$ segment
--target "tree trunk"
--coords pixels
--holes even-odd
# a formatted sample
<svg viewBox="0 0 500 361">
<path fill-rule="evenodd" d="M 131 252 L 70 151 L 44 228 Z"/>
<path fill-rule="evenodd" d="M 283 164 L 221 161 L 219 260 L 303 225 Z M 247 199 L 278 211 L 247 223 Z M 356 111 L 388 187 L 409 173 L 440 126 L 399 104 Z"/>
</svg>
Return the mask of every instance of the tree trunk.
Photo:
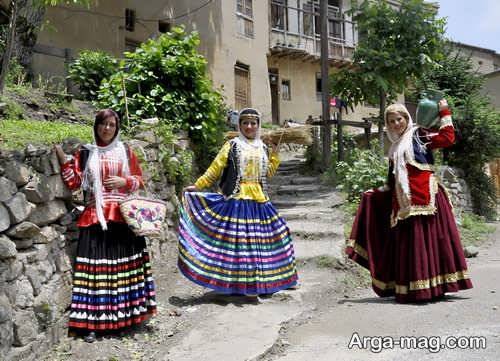
<svg viewBox="0 0 500 361">
<path fill-rule="evenodd" d="M 384 114 L 386 106 L 386 94 L 382 89 L 380 92 L 380 114 L 378 128 L 378 137 L 379 141 L 380 151 L 381 152 L 380 157 L 384 157 Z"/>
<path fill-rule="evenodd" d="M 16 23 L 18 12 L 18 5 L 17 0 L 12 0 L 10 4 L 10 18 L 9 29 L 7 35 L 7 39 L 4 54 L 2 60 L 2 66 L 0 74 L 0 95 L 3 95 L 5 84 L 6 79 L 9 69 L 10 61 L 14 44 L 16 32 Z"/>
<path fill-rule="evenodd" d="M 18 0 L 18 16 L 16 28 L 16 33 L 15 46 L 13 50 L 13 55 L 22 66 L 26 69 L 28 76 L 32 76 L 31 64 L 33 53 L 33 49 L 36 44 L 38 36 L 46 11 L 46 7 L 42 5 L 36 4 L 37 0 Z"/>
</svg>

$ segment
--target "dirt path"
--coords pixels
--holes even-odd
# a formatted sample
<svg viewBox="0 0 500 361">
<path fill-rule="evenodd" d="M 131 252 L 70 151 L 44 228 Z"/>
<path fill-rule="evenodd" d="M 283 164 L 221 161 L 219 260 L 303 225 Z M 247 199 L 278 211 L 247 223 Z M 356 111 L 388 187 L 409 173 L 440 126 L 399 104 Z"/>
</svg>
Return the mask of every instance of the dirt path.
<svg viewBox="0 0 500 361">
<path fill-rule="evenodd" d="M 43 359 L 53 361 L 73 361 L 98 360 L 102 361 L 133 360 L 197 361 L 280 360 L 286 361 L 311 360 L 443 360 L 497 360 L 500 353 L 500 310 L 494 307 L 500 307 L 500 226 L 477 258 L 469 262 L 475 288 L 440 302 L 424 305 L 398 305 L 391 299 L 377 299 L 369 288 L 356 286 L 367 282 L 366 273 L 341 255 L 343 243 L 343 228 L 342 215 L 338 208 L 342 200 L 335 192 L 322 188 L 316 178 L 298 175 L 300 160 L 292 159 L 284 162 L 279 175 L 272 184 L 273 202 L 288 221 L 294 240 L 301 287 L 296 290 L 286 290 L 255 302 L 244 297 L 221 296 L 193 284 L 180 275 L 176 267 L 177 248 L 171 243 L 163 256 L 152 264 L 157 287 L 158 315 L 147 326 L 119 338 L 103 338 L 92 344 L 87 344 L 80 339 L 66 338 Z M 437 354 L 426 350 L 402 350 L 397 347 L 377 353 L 354 346 L 351 350 L 347 347 L 354 331 L 360 336 L 485 336 L 487 341 L 486 350 L 443 350 Z"/>
<path fill-rule="evenodd" d="M 297 263 L 301 285 L 299 289 L 280 292 L 268 298 L 261 298 L 258 302 L 242 297 L 221 296 L 193 284 L 180 275 L 176 267 L 177 251 L 175 244 L 171 244 L 163 256 L 152 263 L 157 290 L 158 316 L 151 320 L 147 326 L 120 337 L 100 338 L 96 343 L 88 344 L 81 339 L 64 338 L 58 346 L 45 356 L 44 360 L 100 360 L 104 361 L 125 360 L 237 360 L 260 359 L 282 354 L 287 345 L 281 343 L 281 334 L 286 331 L 286 325 L 298 319 L 311 317 L 319 302 L 328 296 L 335 283 L 335 273 L 324 266 L 337 265 L 334 256 L 339 255 L 343 243 L 342 228 L 342 216 L 337 207 L 343 200 L 334 192 L 320 188 L 318 178 L 302 176 L 298 173 L 302 159 L 291 159 L 284 162 L 272 186 L 272 200 L 289 221 L 296 247 Z"/>
<path fill-rule="evenodd" d="M 323 305 L 309 322 L 292 329 L 282 337 L 291 345 L 281 357 L 275 358 L 281 361 L 310 360 L 410 360 L 498 360 L 500 351 L 500 227 L 497 223 L 496 231 L 482 248 L 478 258 L 469 259 L 469 266 L 474 285 L 473 289 L 447 296 L 443 301 L 421 305 L 398 305 L 391 299 L 377 299 L 371 290 L 363 290 L 352 296 L 344 299 L 337 297 L 328 304 Z M 354 333 L 358 334 L 360 338 L 366 336 L 388 336 L 398 339 L 402 336 L 434 337 L 424 349 L 411 349 L 405 350 L 395 344 L 393 349 L 380 349 L 380 340 L 366 342 L 370 349 L 361 349 Z M 443 343 L 447 336 L 479 336 L 486 338 L 486 349 L 439 349 L 436 336 L 440 336 Z M 349 349 L 348 345 L 352 341 L 353 348 Z M 420 346 L 426 346 L 423 339 Z M 391 345 L 389 340 L 386 345 Z"/>
</svg>

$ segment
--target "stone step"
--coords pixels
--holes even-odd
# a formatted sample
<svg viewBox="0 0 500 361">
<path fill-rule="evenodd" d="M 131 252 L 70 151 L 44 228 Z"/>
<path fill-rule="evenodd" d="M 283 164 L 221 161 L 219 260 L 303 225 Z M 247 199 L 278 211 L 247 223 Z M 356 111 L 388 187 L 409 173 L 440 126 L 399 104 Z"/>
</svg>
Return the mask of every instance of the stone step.
<svg viewBox="0 0 500 361">
<path fill-rule="evenodd" d="M 276 192 L 279 195 L 286 195 L 284 194 L 293 195 L 298 195 L 306 193 L 316 193 L 322 190 L 322 186 L 318 185 L 295 185 L 291 184 L 293 185 L 283 185 L 278 188 Z"/>
<path fill-rule="evenodd" d="M 285 184 L 291 184 L 294 179 L 298 177 L 298 175 L 294 173 L 295 174 L 285 175 L 276 175 L 273 177 L 269 179 L 269 185 L 270 187 L 277 186 Z"/>
<path fill-rule="evenodd" d="M 293 239 L 293 243 L 295 254 L 295 258 L 299 261 L 321 256 L 327 256 L 342 259 L 344 251 L 345 245 L 345 241 L 337 239 L 326 240 L 308 241 L 297 240 Z"/>
<path fill-rule="evenodd" d="M 304 210 L 301 208 L 294 208 L 284 209 L 279 212 L 282 217 L 287 221 L 299 220 L 324 221 L 330 221 L 333 219 L 338 219 L 343 215 L 336 210 L 332 209 L 326 209 L 318 207 L 310 207 L 313 209 Z"/>
<path fill-rule="evenodd" d="M 283 162 L 279 165 L 278 169 L 296 169 L 302 167 L 302 164 L 303 166 L 304 162 L 291 161 L 289 162 Z"/>
<path fill-rule="evenodd" d="M 278 195 L 271 197 L 271 201 L 276 208 L 281 211 L 287 209 L 291 209 L 295 208 L 299 211 L 303 210 L 304 213 L 307 213 L 311 207 L 317 207 L 325 209 L 329 209 L 336 208 L 345 202 L 343 198 L 336 192 L 326 191 L 323 189 L 312 196 L 308 193 L 296 196 L 284 195 Z"/>
<path fill-rule="evenodd" d="M 340 220 L 336 219 L 335 220 L 332 214 L 332 219 L 329 221 L 319 222 L 315 221 L 295 220 L 289 220 L 287 223 L 293 237 L 305 240 L 332 239 L 336 239 L 343 238 L 344 227 Z"/>
<path fill-rule="evenodd" d="M 280 168 L 293 167 L 300 165 L 304 163 L 304 161 L 303 161 L 292 159 L 293 160 L 288 160 L 280 162 Z"/>
<path fill-rule="evenodd" d="M 284 198 L 282 199 L 274 197 L 271 201 L 274 206 L 279 210 L 284 209 L 295 207 L 300 205 L 313 206 L 317 206 L 322 204 L 324 200 L 318 199 L 303 200 Z"/>
<path fill-rule="evenodd" d="M 279 168 L 276 174 L 275 177 L 290 176 L 300 177 L 301 176 L 300 172 L 300 168 L 296 168 L 298 169 L 285 169 L 281 170 Z"/>
<path fill-rule="evenodd" d="M 303 176 L 301 177 L 291 177 L 291 179 L 290 184 L 299 185 L 316 184 L 320 184 L 320 179 L 317 177 Z"/>
</svg>

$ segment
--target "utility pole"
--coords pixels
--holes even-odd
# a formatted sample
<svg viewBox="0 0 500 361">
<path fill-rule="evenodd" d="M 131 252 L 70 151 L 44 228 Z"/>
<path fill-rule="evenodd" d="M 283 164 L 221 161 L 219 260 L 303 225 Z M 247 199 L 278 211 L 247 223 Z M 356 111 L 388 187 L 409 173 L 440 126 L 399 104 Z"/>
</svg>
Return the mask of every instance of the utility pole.
<svg viewBox="0 0 500 361">
<path fill-rule="evenodd" d="M 328 0 L 320 0 L 320 25 L 321 47 L 321 80 L 322 104 L 323 138 L 323 155 L 322 170 L 324 171 L 331 166 L 331 126 L 330 117 L 329 86 L 329 55 L 328 32 Z"/>
</svg>

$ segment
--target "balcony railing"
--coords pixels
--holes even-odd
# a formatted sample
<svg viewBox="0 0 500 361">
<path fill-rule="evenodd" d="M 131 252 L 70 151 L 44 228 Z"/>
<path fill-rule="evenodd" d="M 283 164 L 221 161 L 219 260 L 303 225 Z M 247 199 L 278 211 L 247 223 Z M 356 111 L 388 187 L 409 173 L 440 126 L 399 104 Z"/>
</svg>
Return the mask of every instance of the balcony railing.
<svg viewBox="0 0 500 361">
<path fill-rule="evenodd" d="M 296 53 L 301 53 L 318 57 L 320 54 L 320 32 L 319 25 L 320 23 L 319 4 L 315 2 L 302 0 L 294 1 L 300 7 L 289 6 L 290 1 L 278 0 L 271 0 L 271 22 L 270 49 L 281 50 L 288 49 Z M 333 6 L 328 6 L 328 28 L 329 58 L 336 59 L 350 59 L 355 46 L 357 38 L 355 24 L 347 18 L 340 8 Z"/>
</svg>

